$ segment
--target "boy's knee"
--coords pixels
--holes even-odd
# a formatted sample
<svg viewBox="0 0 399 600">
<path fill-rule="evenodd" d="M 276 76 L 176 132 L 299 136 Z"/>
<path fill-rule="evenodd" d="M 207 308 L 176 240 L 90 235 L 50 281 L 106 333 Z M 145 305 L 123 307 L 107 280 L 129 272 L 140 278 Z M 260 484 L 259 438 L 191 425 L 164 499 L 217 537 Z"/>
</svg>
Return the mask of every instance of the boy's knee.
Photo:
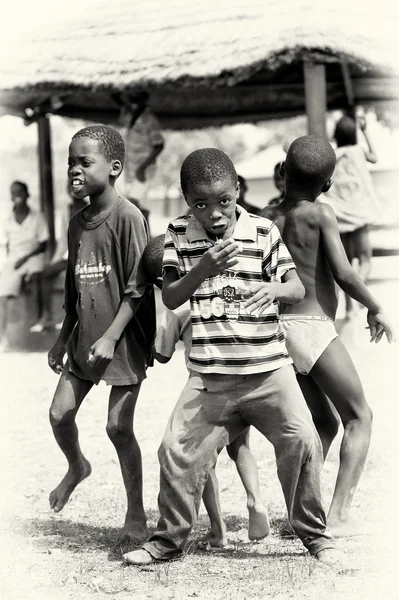
<svg viewBox="0 0 399 600">
<path fill-rule="evenodd" d="M 133 437 L 133 428 L 125 425 L 126 424 L 112 423 L 107 423 L 106 432 L 109 438 L 114 444 L 118 445 L 122 445 L 131 441 Z"/>
<path fill-rule="evenodd" d="M 54 428 L 72 424 L 75 419 L 75 414 L 70 411 L 66 413 L 55 407 L 51 407 L 49 411 L 49 418 L 51 426 Z"/>
</svg>

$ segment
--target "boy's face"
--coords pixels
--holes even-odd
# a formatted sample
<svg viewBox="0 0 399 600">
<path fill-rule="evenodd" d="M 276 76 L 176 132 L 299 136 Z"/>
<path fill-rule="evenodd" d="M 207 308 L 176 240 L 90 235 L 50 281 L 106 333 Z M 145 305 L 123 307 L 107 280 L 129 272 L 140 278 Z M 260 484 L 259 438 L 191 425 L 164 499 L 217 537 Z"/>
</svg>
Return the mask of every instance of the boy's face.
<svg viewBox="0 0 399 600">
<path fill-rule="evenodd" d="M 86 196 L 90 196 L 101 194 L 110 184 L 110 177 L 119 175 L 121 168 L 121 163 L 117 160 L 108 161 L 101 151 L 100 145 L 98 141 L 87 137 L 73 139 L 69 147 L 68 168 L 68 177 L 73 195 L 77 198 L 82 199 Z"/>
<path fill-rule="evenodd" d="M 236 184 L 229 178 L 208 184 L 194 183 L 189 183 L 185 196 L 186 201 L 194 216 L 201 224 L 205 228 L 207 232 L 216 237 L 222 236 L 228 230 L 230 225 L 235 222 L 235 214 L 236 204 L 239 194 L 239 183 Z"/>
<path fill-rule="evenodd" d="M 11 195 L 11 199 L 15 207 L 19 207 L 24 205 L 26 204 L 28 199 L 28 195 L 24 187 L 16 183 L 12 184 L 10 189 Z"/>
</svg>

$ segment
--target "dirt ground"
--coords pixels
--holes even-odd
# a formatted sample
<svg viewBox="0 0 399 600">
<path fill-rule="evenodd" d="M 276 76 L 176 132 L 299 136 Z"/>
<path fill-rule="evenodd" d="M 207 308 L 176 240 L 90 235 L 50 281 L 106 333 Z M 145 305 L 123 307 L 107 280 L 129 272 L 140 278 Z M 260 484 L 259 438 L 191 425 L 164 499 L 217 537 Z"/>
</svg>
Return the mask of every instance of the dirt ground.
<svg viewBox="0 0 399 600">
<path fill-rule="evenodd" d="M 226 519 L 231 550 L 215 555 L 204 554 L 196 550 L 194 541 L 189 543 L 184 560 L 142 570 L 124 566 L 121 561 L 121 548 L 114 545 L 118 530 L 123 523 L 125 500 L 116 454 L 105 433 L 107 387 L 101 385 L 89 394 L 78 417 L 82 448 L 92 463 L 93 473 L 75 492 L 70 502 L 59 515 L 52 514 L 48 506 L 48 494 L 64 474 L 66 464 L 53 438 L 48 422 L 48 409 L 57 377 L 47 368 L 45 353 L 16 354 L 7 352 L 0 357 L 0 384 L 1 404 L 0 432 L 3 461 L 1 493 L 2 535 L 0 570 L 0 598 L 6 600 L 87 600 L 93 598 L 126 599 L 131 597 L 157 599 L 171 598 L 232 599 L 268 598 L 351 599 L 398 599 L 397 572 L 398 521 L 395 515 L 399 501 L 397 458 L 399 452 L 398 431 L 399 347 L 382 343 L 377 346 L 368 344 L 364 311 L 354 324 L 344 327 L 342 337 L 354 359 L 374 413 L 374 432 L 367 465 L 354 502 L 354 511 L 369 527 L 369 534 L 339 541 L 340 547 L 347 553 L 351 568 L 341 573 L 327 569 L 308 556 L 299 542 L 279 537 L 278 530 L 285 517 L 283 498 L 277 478 L 272 448 L 256 431 L 252 431 L 251 444 L 258 462 L 261 488 L 272 518 L 272 535 L 257 545 L 247 540 L 247 516 L 244 493 L 233 465 L 223 450 L 218 465 L 222 505 Z M 168 365 L 155 365 L 143 386 L 136 417 L 136 429 L 143 455 L 145 504 L 151 528 L 155 526 L 157 515 L 158 469 L 156 452 L 168 417 L 186 377 L 182 348 Z M 399 295 L 399 281 L 373 284 L 373 292 L 384 301 L 399 330 L 399 319 L 395 312 Z M 325 503 L 329 503 L 337 469 L 339 436 L 328 457 L 323 476 Z M 203 508 L 192 536 L 193 541 L 206 530 L 207 521 Z"/>
</svg>

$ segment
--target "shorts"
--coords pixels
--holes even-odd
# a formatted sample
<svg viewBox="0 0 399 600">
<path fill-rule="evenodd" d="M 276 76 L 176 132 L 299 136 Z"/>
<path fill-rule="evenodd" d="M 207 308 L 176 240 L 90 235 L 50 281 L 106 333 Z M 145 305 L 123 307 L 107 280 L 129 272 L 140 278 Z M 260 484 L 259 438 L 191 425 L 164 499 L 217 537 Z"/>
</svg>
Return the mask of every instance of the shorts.
<svg viewBox="0 0 399 600">
<path fill-rule="evenodd" d="M 15 269 L 14 266 L 17 259 L 9 260 L 2 265 L 0 276 L 0 297 L 15 297 L 19 296 L 21 289 L 21 285 L 24 277 L 38 273 L 43 269 L 43 262 L 40 258 L 37 260 L 38 257 L 33 257 L 27 260 L 19 269 Z"/>
<path fill-rule="evenodd" d="M 317 361 L 332 341 L 338 336 L 333 320 L 327 317 L 312 315 L 280 315 L 280 319 L 283 329 L 285 337 L 287 350 L 293 361 L 295 370 L 298 374 L 308 375 L 311 370 Z"/>
</svg>

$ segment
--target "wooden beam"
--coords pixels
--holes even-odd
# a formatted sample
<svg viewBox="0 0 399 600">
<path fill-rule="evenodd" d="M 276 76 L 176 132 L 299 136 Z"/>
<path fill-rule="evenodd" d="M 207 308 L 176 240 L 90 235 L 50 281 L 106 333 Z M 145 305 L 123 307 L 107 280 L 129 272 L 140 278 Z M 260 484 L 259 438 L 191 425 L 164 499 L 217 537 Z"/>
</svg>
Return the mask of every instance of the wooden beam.
<svg viewBox="0 0 399 600">
<path fill-rule="evenodd" d="M 45 214 L 49 230 L 49 249 L 52 256 L 55 248 L 55 231 L 54 208 L 54 197 L 53 188 L 52 165 L 51 140 L 50 120 L 49 117 L 45 115 L 41 115 L 37 120 L 38 126 L 38 153 L 39 163 L 40 185 L 40 201 L 41 209 Z"/>
<path fill-rule="evenodd" d="M 308 133 L 324 137 L 326 137 L 326 118 L 327 102 L 325 65 L 316 63 L 309 61 L 304 61 L 305 104 L 308 121 Z"/>
</svg>

